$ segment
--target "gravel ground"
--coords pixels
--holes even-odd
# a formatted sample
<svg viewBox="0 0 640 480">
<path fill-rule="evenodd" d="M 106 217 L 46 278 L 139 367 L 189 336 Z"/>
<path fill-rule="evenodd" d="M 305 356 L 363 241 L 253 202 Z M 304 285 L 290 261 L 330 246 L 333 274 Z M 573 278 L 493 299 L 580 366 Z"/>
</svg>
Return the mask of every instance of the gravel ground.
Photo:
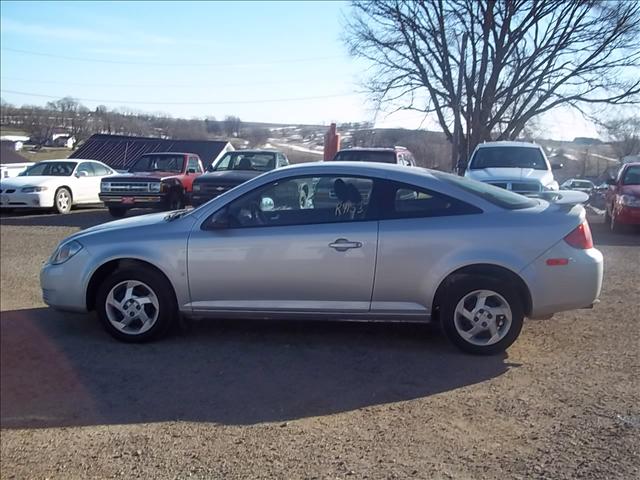
<svg viewBox="0 0 640 480">
<path fill-rule="evenodd" d="M 0 478 L 389 478 L 558 479 L 581 478 L 640 478 L 640 234 L 611 235 L 602 224 L 592 224 L 596 244 L 605 254 L 606 278 L 600 304 L 593 309 L 559 314 L 549 321 L 528 321 L 519 340 L 506 355 L 485 358 L 463 355 L 448 345 L 436 330 L 417 326 L 267 322 L 200 322 L 164 341 L 148 345 L 126 345 L 111 340 L 92 317 L 56 313 L 43 307 L 38 286 L 38 269 L 60 239 L 78 229 L 108 220 L 105 210 L 82 210 L 63 217 L 47 215 L 1 217 L 0 303 L 1 317 L 1 451 Z"/>
</svg>

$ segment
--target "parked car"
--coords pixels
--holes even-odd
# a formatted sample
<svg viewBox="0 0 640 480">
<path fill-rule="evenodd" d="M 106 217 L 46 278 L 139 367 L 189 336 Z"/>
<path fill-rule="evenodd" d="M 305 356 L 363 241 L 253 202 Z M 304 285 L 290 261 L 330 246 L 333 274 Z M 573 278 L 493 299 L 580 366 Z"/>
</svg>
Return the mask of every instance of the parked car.
<svg viewBox="0 0 640 480">
<path fill-rule="evenodd" d="M 548 160 L 542 147 L 534 143 L 498 141 L 479 144 L 473 152 L 464 175 L 466 177 L 519 193 L 529 195 L 548 190 L 558 190 L 560 185 L 554 180 L 553 169 L 562 168 L 562 165 L 551 165 Z"/>
<path fill-rule="evenodd" d="M 407 166 L 416 166 L 414 155 L 405 147 L 397 146 L 392 148 L 351 148 L 338 151 L 335 155 L 332 161 L 351 161 L 370 162 L 396 164 Z"/>
<path fill-rule="evenodd" d="M 100 202 L 99 194 L 101 179 L 109 177 L 115 173 L 110 167 L 98 161 L 73 159 L 75 160 L 49 160 L 41 161 L 29 167 L 18 176 L 0 181 L 0 208 L 7 210 L 17 209 L 52 208 L 59 213 L 64 214 L 69 213 L 73 205 L 86 204 L 96 204 Z"/>
<path fill-rule="evenodd" d="M 595 189 L 594 183 L 589 180 L 572 178 L 567 180 L 561 184 L 560 189 L 565 190 L 570 190 L 581 191 L 590 195 Z"/>
<path fill-rule="evenodd" d="M 198 155 L 190 153 L 156 152 L 142 155 L 130 168 L 127 173 L 110 178 L 102 182 L 100 198 L 108 208 L 111 215 L 117 218 L 124 217 L 129 209 L 137 207 L 171 210 L 179 209 L 184 207 L 192 190 L 193 180 L 204 172 L 203 164 Z"/>
<path fill-rule="evenodd" d="M 221 159 L 209 168 L 205 174 L 194 180 L 191 202 L 194 206 L 198 206 L 253 178 L 273 169 L 289 165 L 289 161 L 284 153 L 273 150 L 236 150 L 225 154 Z"/>
<path fill-rule="evenodd" d="M 609 187 L 605 196 L 606 205 L 605 220 L 609 225 L 612 231 L 618 231 L 622 225 L 640 225 L 640 163 L 627 163 L 621 167 L 616 177 L 608 181 Z"/>
<path fill-rule="evenodd" d="M 298 165 L 267 172 L 195 209 L 146 215 L 96 226 L 63 239 L 40 273 L 44 302 L 57 309 L 84 312 L 95 309 L 105 328 L 116 338 L 128 342 L 146 341 L 163 335 L 180 314 L 188 317 L 227 318 L 306 318 L 336 320 L 439 322 L 451 341 L 465 351 L 487 355 L 506 350 L 519 336 L 524 317 L 546 317 L 556 312 L 592 306 L 600 294 L 604 258 L 593 245 L 583 206 L 577 204 L 587 196 L 579 191 L 556 196 L 556 203 L 524 197 L 495 187 L 441 172 L 372 163 L 325 162 Z M 320 178 L 332 180 L 331 203 L 316 205 L 313 190 L 304 206 L 296 201 L 298 182 L 316 186 Z M 368 184 L 368 196 L 354 197 L 354 179 Z"/>
<path fill-rule="evenodd" d="M 34 162 L 25 162 L 21 163 L 16 163 L 0 164 L 0 179 L 12 178 L 18 176 L 22 173 L 28 168 L 34 165 Z"/>
</svg>

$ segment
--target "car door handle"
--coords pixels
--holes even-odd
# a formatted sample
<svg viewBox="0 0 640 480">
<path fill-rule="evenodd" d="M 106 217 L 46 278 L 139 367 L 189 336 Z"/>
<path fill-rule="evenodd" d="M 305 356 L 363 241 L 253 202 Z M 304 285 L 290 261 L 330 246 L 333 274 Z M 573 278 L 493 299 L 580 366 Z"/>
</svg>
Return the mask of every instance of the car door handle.
<svg viewBox="0 0 640 480">
<path fill-rule="evenodd" d="M 343 238 L 339 238 L 335 242 L 328 244 L 329 247 L 341 252 L 356 248 L 362 248 L 362 242 L 353 242 Z"/>
</svg>

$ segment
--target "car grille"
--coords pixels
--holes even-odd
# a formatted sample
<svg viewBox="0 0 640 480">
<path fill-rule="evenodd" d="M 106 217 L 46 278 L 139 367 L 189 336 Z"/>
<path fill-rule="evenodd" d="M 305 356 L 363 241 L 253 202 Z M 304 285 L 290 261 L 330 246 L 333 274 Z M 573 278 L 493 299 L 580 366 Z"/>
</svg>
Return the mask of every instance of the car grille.
<svg viewBox="0 0 640 480">
<path fill-rule="evenodd" d="M 519 193 L 525 194 L 536 193 L 542 191 L 542 185 L 538 182 L 507 182 L 504 181 L 500 182 L 486 182 L 494 186 Z"/>
<path fill-rule="evenodd" d="M 110 188 L 102 191 L 109 193 L 146 193 L 150 192 L 150 187 L 151 183 L 147 182 L 107 182 L 110 183 Z M 157 182 L 151 182 L 155 184 Z"/>
<path fill-rule="evenodd" d="M 234 185 L 228 184 L 212 184 L 202 183 L 199 191 L 203 194 L 214 197 L 220 195 L 233 188 L 238 185 L 232 184 Z"/>
</svg>

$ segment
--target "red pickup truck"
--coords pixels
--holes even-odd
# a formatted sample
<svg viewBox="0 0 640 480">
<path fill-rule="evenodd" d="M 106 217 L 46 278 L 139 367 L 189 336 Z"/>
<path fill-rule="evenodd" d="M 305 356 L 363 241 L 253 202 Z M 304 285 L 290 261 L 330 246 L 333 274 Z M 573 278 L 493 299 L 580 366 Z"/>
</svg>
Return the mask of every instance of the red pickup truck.
<svg viewBox="0 0 640 480">
<path fill-rule="evenodd" d="M 101 183 L 100 199 L 108 208 L 110 213 L 113 217 L 120 218 L 126 215 L 127 210 L 134 208 L 157 208 L 165 210 L 176 210 L 184 207 L 191 192 L 194 179 L 204 172 L 203 164 L 198 155 L 190 153 L 158 152 L 144 154 L 136 160 L 127 173 L 104 178 Z"/>
</svg>

